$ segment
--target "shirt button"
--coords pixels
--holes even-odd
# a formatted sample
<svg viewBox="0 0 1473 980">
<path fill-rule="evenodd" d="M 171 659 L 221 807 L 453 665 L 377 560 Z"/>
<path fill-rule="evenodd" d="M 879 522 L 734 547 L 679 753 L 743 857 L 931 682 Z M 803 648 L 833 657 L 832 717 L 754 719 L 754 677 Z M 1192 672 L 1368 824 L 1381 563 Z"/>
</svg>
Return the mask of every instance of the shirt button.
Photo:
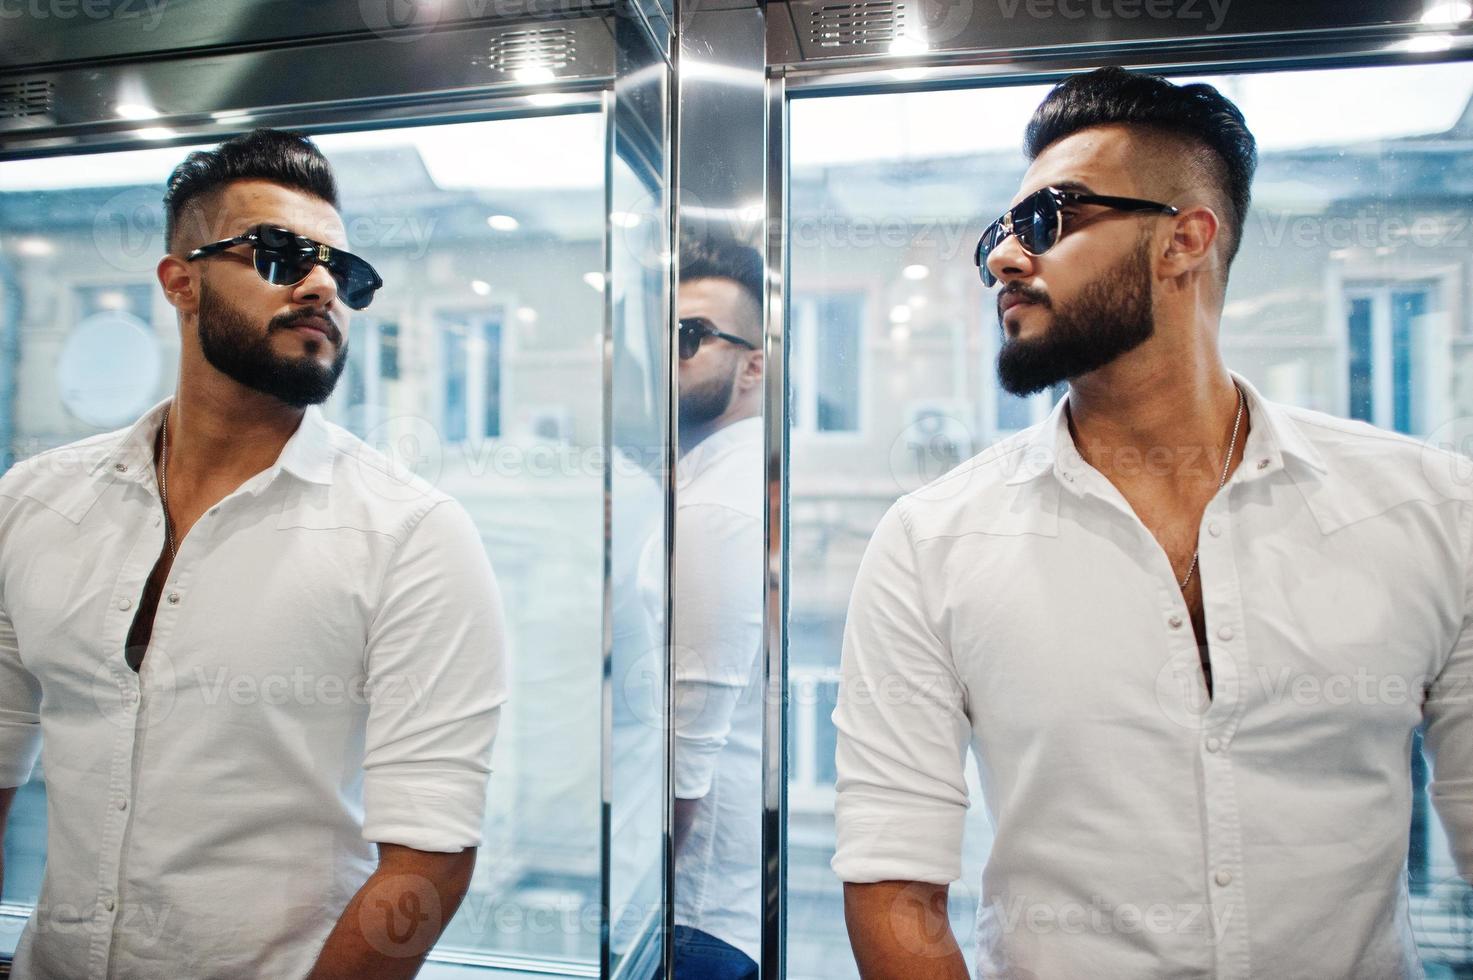
<svg viewBox="0 0 1473 980">
<path fill-rule="evenodd" d="M 124 692 L 122 699 L 124 704 L 131 706 L 137 699 L 137 694 L 131 690 Z"/>
<path fill-rule="evenodd" d="M 1221 526 L 1215 522 L 1209 524 L 1208 530 L 1211 536 L 1218 537 L 1221 535 Z"/>
<path fill-rule="evenodd" d="M 1219 638 L 1225 641 L 1231 640 L 1234 636 L 1234 632 L 1231 627 L 1224 626 L 1219 629 L 1218 634 Z M 172 596 L 170 601 L 173 601 Z"/>
<path fill-rule="evenodd" d="M 1216 884 L 1220 886 L 1225 887 L 1231 883 L 1232 879 L 1232 874 L 1225 870 L 1219 870 L 1214 877 Z"/>
<path fill-rule="evenodd" d="M 1270 464 L 1270 459 L 1265 458 L 1258 461 L 1257 465 L 1259 470 L 1266 469 Z"/>
<path fill-rule="evenodd" d="M 131 607 L 131 601 L 126 598 L 121 598 L 117 604 L 117 608 L 120 610 L 125 611 Z"/>
<path fill-rule="evenodd" d="M 114 910 L 115 907 L 115 903 L 113 899 L 109 898 L 103 902 L 105 909 L 110 912 Z"/>
<path fill-rule="evenodd" d="M 1180 629 L 1183 624 L 1183 619 L 1179 615 L 1171 615 L 1168 620 L 1169 626 L 1173 629 Z"/>
<path fill-rule="evenodd" d="M 123 811 L 127 809 L 127 801 L 123 799 L 118 800 L 116 805 L 118 810 Z"/>
<path fill-rule="evenodd" d="M 1221 740 L 1217 737 L 1209 737 L 1205 743 L 1208 751 L 1214 753 L 1219 751 L 1222 746 Z"/>
<path fill-rule="evenodd" d="M 115 464 L 115 469 L 117 472 L 124 473 L 126 472 L 128 468 L 126 464 L 120 462 Z"/>
<path fill-rule="evenodd" d="M 180 600 L 180 595 L 177 592 L 168 594 L 167 601 L 171 604 L 178 604 Z"/>
</svg>

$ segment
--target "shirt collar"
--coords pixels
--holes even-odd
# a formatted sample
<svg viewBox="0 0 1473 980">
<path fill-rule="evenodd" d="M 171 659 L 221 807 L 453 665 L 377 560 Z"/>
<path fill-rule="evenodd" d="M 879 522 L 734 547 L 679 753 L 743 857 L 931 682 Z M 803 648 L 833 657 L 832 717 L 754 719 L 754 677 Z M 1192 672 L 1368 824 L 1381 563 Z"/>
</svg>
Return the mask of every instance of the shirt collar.
<svg viewBox="0 0 1473 980">
<path fill-rule="evenodd" d="M 305 410 L 300 424 L 286 443 L 261 485 L 271 483 L 283 469 L 306 482 L 325 485 L 332 483 L 336 451 L 329 425 L 317 405 L 309 405 Z M 111 469 L 116 478 L 140 482 L 153 471 L 155 441 L 164 416 L 172 402 L 172 396 L 156 404 L 130 427 L 116 446 L 92 466 L 92 475 Z"/>
<path fill-rule="evenodd" d="M 1294 460 L 1305 465 L 1299 468 L 1304 476 L 1322 476 L 1328 469 L 1320 452 L 1282 408 L 1264 398 L 1248 380 L 1236 372 L 1228 372 L 1243 389 L 1249 425 L 1242 466 L 1249 468 L 1241 479 L 1256 478 L 1286 468 L 1285 460 Z M 1070 433 L 1065 409 L 1069 396 L 1065 395 L 1054 407 L 1047 419 L 1035 427 L 1025 439 L 1006 483 L 1011 486 L 1024 483 L 1051 472 L 1059 476 L 1077 473 L 1088 466 L 1077 450 Z"/>
</svg>

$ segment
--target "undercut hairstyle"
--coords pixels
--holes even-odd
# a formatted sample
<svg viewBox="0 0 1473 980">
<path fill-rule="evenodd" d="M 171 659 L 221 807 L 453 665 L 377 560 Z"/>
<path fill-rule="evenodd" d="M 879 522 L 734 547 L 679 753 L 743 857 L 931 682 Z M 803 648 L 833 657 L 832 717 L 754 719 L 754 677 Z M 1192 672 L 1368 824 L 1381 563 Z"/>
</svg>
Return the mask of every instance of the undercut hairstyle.
<svg viewBox="0 0 1473 980">
<path fill-rule="evenodd" d="M 1108 67 L 1071 77 L 1054 88 L 1036 110 L 1026 129 L 1024 148 L 1030 162 L 1057 141 L 1090 127 L 1113 124 L 1129 125 L 1189 147 L 1187 177 L 1213 185 L 1230 211 L 1223 223 L 1225 270 L 1239 251 L 1251 198 L 1251 185 L 1257 164 L 1257 146 L 1240 110 L 1212 86 L 1202 83 L 1179 86 L 1159 76 Z"/>
<path fill-rule="evenodd" d="M 726 237 L 714 236 L 698 239 L 687 237 L 682 239 L 680 250 L 679 282 L 684 283 L 700 279 L 719 278 L 731 280 L 739 286 L 744 296 L 750 299 L 751 322 L 743 325 L 753 334 L 748 339 L 761 339 L 763 290 L 765 276 L 764 261 L 757 249 Z"/>
<path fill-rule="evenodd" d="M 169 176 L 163 200 L 165 213 L 165 241 L 171 250 L 177 248 L 175 238 L 186 210 L 207 205 L 230 183 L 241 180 L 264 180 L 315 196 L 339 210 L 338 191 L 330 164 L 312 141 L 300 133 L 264 128 L 259 128 L 223 142 L 213 149 L 192 152 Z"/>
</svg>

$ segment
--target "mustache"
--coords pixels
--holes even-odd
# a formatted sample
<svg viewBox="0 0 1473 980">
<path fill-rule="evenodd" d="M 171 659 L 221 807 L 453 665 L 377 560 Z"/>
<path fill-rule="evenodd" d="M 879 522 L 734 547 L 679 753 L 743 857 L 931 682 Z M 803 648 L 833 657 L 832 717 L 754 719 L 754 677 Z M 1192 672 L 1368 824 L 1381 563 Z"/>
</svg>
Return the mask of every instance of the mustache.
<svg viewBox="0 0 1473 980">
<path fill-rule="evenodd" d="M 1052 304 L 1047 292 L 1036 287 L 1017 282 L 1012 282 L 999 291 L 997 295 L 998 313 L 1000 320 L 1002 312 L 1002 301 L 1009 296 L 1019 296 L 1022 300 L 1040 305 L 1046 308 L 1051 308 Z"/>
<path fill-rule="evenodd" d="M 341 331 L 330 313 L 304 309 L 273 318 L 268 325 L 270 331 L 286 329 L 296 326 L 299 321 L 310 319 L 319 320 L 326 324 L 329 337 L 334 346 L 341 346 Z"/>
</svg>

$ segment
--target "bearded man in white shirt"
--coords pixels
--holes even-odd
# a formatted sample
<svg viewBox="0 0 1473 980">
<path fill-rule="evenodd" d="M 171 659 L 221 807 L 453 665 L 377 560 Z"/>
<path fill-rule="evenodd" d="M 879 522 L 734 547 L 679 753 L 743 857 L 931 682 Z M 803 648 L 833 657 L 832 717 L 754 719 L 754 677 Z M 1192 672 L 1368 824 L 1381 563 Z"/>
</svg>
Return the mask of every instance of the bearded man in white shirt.
<svg viewBox="0 0 1473 980">
<path fill-rule="evenodd" d="M 500 597 L 477 530 L 456 500 L 401 470 L 320 414 L 346 362 L 349 313 L 367 306 L 382 281 L 368 263 L 348 252 L 331 166 L 307 138 L 261 129 L 189 157 L 172 174 L 165 194 L 167 254 L 157 264 L 157 281 L 179 318 L 181 346 L 177 391 L 132 426 L 33 456 L 0 477 L 0 788 L 0 823 L 41 752 L 47 792 L 48 860 L 39 900 L 18 945 L 13 975 L 22 980 L 102 980 L 109 977 L 411 978 L 466 892 L 479 846 L 490 755 L 505 691 Z"/>
<path fill-rule="evenodd" d="M 764 261 L 754 248 L 714 235 L 704 240 L 689 238 L 682 243 L 677 307 L 679 319 L 679 461 L 676 478 L 673 687 L 674 771 L 674 977 L 678 980 L 756 980 L 760 958 L 761 860 L 762 631 L 764 570 L 762 282 Z"/>
<path fill-rule="evenodd" d="M 1421 724 L 1434 778 L 1429 789 L 1462 876 L 1473 879 L 1473 503 L 1448 454 L 1368 425 L 1270 402 L 1223 363 L 1217 337 L 1230 264 L 1243 234 L 1257 149 L 1238 109 L 1212 88 L 1106 68 L 1061 83 L 1038 108 L 1026 132 L 1029 166 L 1012 209 L 985 232 L 976 255 L 985 282 L 998 289 L 1001 385 L 1022 395 L 1068 380 L 1069 391 L 1048 420 L 1004 441 L 891 507 L 867 548 L 850 602 L 838 707 L 836 872 L 845 883 L 846 924 L 864 978 L 965 978 L 967 968 L 945 915 L 949 883 L 958 877 L 970 745 L 995 833 L 977 912 L 977 977 L 1407 978 L 1423 975 L 1409 923 L 1406 863 L 1411 813 L 1410 744 Z"/>
</svg>

